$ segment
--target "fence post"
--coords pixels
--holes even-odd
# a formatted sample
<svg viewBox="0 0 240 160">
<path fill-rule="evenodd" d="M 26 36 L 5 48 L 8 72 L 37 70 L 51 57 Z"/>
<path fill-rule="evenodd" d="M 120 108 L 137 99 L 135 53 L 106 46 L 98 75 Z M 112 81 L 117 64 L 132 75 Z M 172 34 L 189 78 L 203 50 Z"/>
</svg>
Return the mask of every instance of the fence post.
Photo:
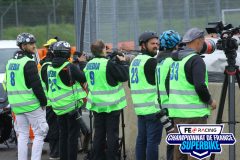
<svg viewBox="0 0 240 160">
<path fill-rule="evenodd" d="M 19 25 L 18 12 L 18 8 L 17 1 L 15 1 L 15 7 L 16 21 L 16 27 L 20 26 Z"/>
<path fill-rule="evenodd" d="M 1 25 L 0 32 L 0 39 L 3 39 L 3 27 L 4 29 L 3 24 L 3 18 L 11 7 L 12 7 L 13 3 L 14 2 L 12 2 L 3 13 L 0 18 L 0 24 L 1 22 L 0 27 Z"/>
<path fill-rule="evenodd" d="M 113 31 L 112 38 L 113 48 L 117 48 L 118 46 L 118 27 L 117 12 L 118 12 L 117 9 L 118 4 L 117 6 L 117 0 L 113 0 L 112 3 L 113 17 L 112 15 L 113 20 L 112 27 L 112 33 Z"/>
<path fill-rule="evenodd" d="M 189 4 L 189 0 L 184 0 L 184 17 L 185 31 L 187 31 L 189 29 L 190 25 L 190 11 Z"/>
<path fill-rule="evenodd" d="M 157 0 L 158 7 L 157 12 L 158 13 L 157 16 L 157 31 L 159 35 L 163 30 L 163 25 L 164 21 L 163 16 L 163 4 L 162 0 Z"/>
<path fill-rule="evenodd" d="M 96 9 L 97 11 L 96 5 L 96 1 L 98 0 L 90 0 L 89 2 L 89 6 L 90 22 L 90 43 L 94 42 L 95 40 L 96 42 Z"/>
<path fill-rule="evenodd" d="M 134 0 L 133 3 L 133 13 L 134 11 L 133 15 L 135 16 L 133 16 L 134 20 L 133 18 L 134 26 L 134 37 L 135 49 L 138 49 L 138 44 L 139 30 L 139 15 L 138 6 L 139 8 L 138 4 L 138 0 Z"/>
<path fill-rule="evenodd" d="M 216 3 L 215 7 L 216 5 L 216 16 L 219 21 L 220 21 L 221 13 L 221 3 L 220 5 L 221 1 L 217 0 L 215 0 L 215 5 Z"/>
</svg>

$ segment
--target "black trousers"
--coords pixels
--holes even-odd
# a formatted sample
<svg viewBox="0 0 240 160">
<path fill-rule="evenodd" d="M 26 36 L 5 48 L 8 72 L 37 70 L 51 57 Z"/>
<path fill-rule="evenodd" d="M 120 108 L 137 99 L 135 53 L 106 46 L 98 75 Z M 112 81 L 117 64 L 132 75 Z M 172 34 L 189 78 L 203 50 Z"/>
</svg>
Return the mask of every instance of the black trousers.
<svg viewBox="0 0 240 160">
<path fill-rule="evenodd" d="M 78 113 L 79 112 L 74 112 L 70 114 L 69 113 L 59 116 L 58 116 L 60 132 L 60 160 L 77 160 L 78 146 L 78 139 L 80 127 L 79 122 L 76 118 L 79 116 Z"/>
<path fill-rule="evenodd" d="M 93 142 L 93 160 L 117 160 L 118 158 L 117 149 L 118 151 L 119 144 L 118 139 L 119 141 L 119 123 L 120 111 L 114 111 L 110 113 L 99 113 L 93 112 L 94 116 L 94 126 L 95 130 Z"/>
<path fill-rule="evenodd" d="M 59 127 L 58 123 L 57 116 L 52 109 L 52 107 L 47 107 L 46 110 L 46 114 L 47 122 L 49 126 L 49 130 L 46 138 L 49 143 L 50 153 L 50 157 L 57 158 L 55 157 L 59 157 Z"/>
</svg>

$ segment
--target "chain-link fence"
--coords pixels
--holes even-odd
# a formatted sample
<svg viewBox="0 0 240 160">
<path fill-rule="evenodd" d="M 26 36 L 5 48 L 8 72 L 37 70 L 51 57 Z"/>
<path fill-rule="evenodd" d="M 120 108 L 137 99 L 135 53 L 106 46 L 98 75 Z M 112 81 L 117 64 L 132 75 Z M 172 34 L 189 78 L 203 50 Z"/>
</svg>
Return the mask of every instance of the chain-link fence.
<svg viewBox="0 0 240 160">
<path fill-rule="evenodd" d="M 136 42 L 140 33 L 146 30 L 152 30 L 160 33 L 165 30 L 172 29 L 178 31 L 182 36 L 188 28 L 195 26 L 204 29 L 208 22 L 222 20 L 222 9 L 235 9 L 240 8 L 240 1 L 238 0 L 186 0 L 86 0 L 87 4 L 86 12 L 84 38 L 84 50 L 89 50 L 90 42 L 96 39 L 102 39 L 108 43 L 112 43 L 113 47 L 119 47 L 119 42 L 128 41 L 132 41 Z M 10 26 L 31 26 L 57 24 L 66 24 L 66 23 L 74 25 L 81 24 L 81 14 L 82 4 L 83 0 L 67 1 L 57 0 L 43 0 L 30 4 L 20 0 L 20 2 L 14 1 L 10 2 L 6 1 L 0 3 L 1 37 L 4 33 L 4 29 Z M 240 17 L 240 12 L 235 12 L 238 14 L 231 12 L 225 20 L 226 23 L 233 23 L 235 27 Z M 75 32 L 73 29 L 72 33 L 76 34 L 77 40 L 80 35 L 80 32 Z M 48 29 L 46 35 L 52 32 Z M 79 46 L 79 41 L 76 40 L 77 44 L 75 45 Z M 135 43 L 135 48 L 137 47 L 137 43 Z M 63 27 L 63 32 L 66 32 Z"/>
</svg>

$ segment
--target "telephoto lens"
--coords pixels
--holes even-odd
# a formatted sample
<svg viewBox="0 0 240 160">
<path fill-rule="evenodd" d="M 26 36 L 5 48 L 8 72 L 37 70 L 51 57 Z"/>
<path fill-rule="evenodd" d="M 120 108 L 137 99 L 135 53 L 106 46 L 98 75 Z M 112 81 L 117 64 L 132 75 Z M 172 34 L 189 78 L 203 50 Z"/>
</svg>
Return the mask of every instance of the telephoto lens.
<svg viewBox="0 0 240 160">
<path fill-rule="evenodd" d="M 165 107 L 164 109 L 160 109 L 162 110 L 155 116 L 159 119 L 160 119 L 160 120 L 164 127 L 167 133 L 170 133 L 174 131 L 174 126 L 171 120 L 169 119 L 168 115 L 168 111 Z"/>
<path fill-rule="evenodd" d="M 215 51 L 216 47 L 216 46 L 215 42 L 211 39 L 205 39 L 205 42 L 204 42 L 202 50 L 199 52 L 202 54 L 211 54 Z"/>
</svg>

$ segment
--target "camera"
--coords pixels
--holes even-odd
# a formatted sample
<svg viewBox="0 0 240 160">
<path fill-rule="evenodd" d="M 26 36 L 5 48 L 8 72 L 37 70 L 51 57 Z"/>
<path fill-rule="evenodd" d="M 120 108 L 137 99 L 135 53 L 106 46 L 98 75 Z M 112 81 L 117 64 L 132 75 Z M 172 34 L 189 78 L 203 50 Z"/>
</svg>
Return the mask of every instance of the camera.
<svg viewBox="0 0 240 160">
<path fill-rule="evenodd" d="M 220 39 L 217 41 L 216 46 L 217 49 L 227 51 L 237 50 L 238 49 L 238 45 L 237 41 L 239 41 L 239 38 L 233 37 L 235 34 L 239 34 L 240 32 L 240 27 L 236 27 L 234 28 L 232 24 L 228 24 L 224 26 L 222 22 L 223 21 L 218 21 L 220 22 L 210 22 L 206 28 L 207 33 L 210 34 L 218 34 L 220 35 Z"/>
<path fill-rule="evenodd" d="M 203 46 L 200 52 L 200 54 L 211 54 L 215 51 L 216 47 L 216 46 L 215 42 L 211 39 L 205 39 Z"/>
<path fill-rule="evenodd" d="M 157 119 L 161 119 L 160 120 L 164 127 L 167 133 L 170 133 L 174 131 L 174 126 L 172 122 L 169 118 L 168 116 L 168 112 L 167 108 L 162 108 L 164 109 L 161 109 L 159 113 L 156 114 Z"/>
<path fill-rule="evenodd" d="M 118 60 L 117 55 L 122 56 L 124 56 L 126 54 L 121 50 L 113 48 L 112 51 L 113 52 L 107 52 L 107 58 L 114 62 L 118 63 L 119 62 L 119 58 Z"/>
<path fill-rule="evenodd" d="M 237 41 L 240 39 L 233 36 L 240 33 L 240 27 L 236 27 L 234 28 L 232 24 L 223 25 L 222 21 L 218 21 L 220 22 L 212 22 L 208 23 L 208 28 L 207 26 L 206 30 L 208 33 L 209 34 L 218 34 L 220 35 L 220 39 L 218 40 L 216 44 L 216 48 L 220 50 L 223 50 L 227 58 L 227 60 L 228 64 L 234 66 L 236 62 L 237 53 L 236 50 L 238 49 L 238 45 Z"/>
<path fill-rule="evenodd" d="M 85 57 L 87 62 L 88 61 L 89 61 L 93 59 L 94 57 L 95 56 L 91 53 L 83 52 L 75 51 L 75 53 L 73 55 L 73 62 L 77 62 L 78 61 L 78 57 L 81 57 L 83 54 Z"/>
</svg>

